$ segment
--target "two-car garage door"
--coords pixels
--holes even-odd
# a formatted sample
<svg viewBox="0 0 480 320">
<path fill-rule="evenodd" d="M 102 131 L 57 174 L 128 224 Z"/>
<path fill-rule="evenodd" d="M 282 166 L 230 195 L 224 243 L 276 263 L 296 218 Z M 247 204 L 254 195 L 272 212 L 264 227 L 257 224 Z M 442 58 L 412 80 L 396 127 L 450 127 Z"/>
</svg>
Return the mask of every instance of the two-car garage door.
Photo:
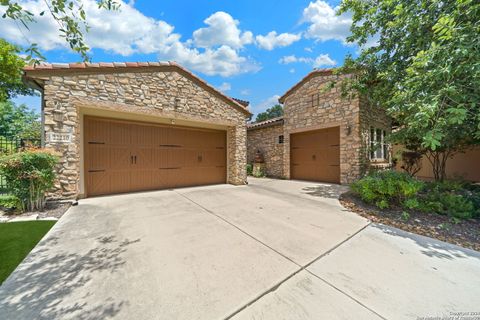
<svg viewBox="0 0 480 320">
<path fill-rule="evenodd" d="M 226 135 L 225 131 L 181 127 L 130 122 L 118 120 L 89 117 L 86 116 L 84 125 L 85 161 L 85 177 L 86 195 L 90 196 L 175 187 L 225 183 L 226 179 Z"/>
<path fill-rule="evenodd" d="M 340 133 L 339 126 L 325 129 L 291 134 L 290 149 L 291 175 L 292 179 L 296 179 L 314 181 L 320 181 L 338 183 L 340 182 Z"/>
</svg>

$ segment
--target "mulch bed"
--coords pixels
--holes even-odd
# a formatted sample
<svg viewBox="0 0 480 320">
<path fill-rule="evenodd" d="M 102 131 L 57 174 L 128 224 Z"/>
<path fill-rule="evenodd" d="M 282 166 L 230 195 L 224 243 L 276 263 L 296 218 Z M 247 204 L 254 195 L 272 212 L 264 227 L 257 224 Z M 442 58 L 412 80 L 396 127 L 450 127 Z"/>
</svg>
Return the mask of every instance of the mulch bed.
<svg viewBox="0 0 480 320">
<path fill-rule="evenodd" d="M 47 219 L 51 218 L 58 219 L 70 208 L 72 202 L 65 202 L 49 201 L 47 202 L 44 211 L 23 212 L 25 213 L 6 212 L 0 211 L 0 217 L 4 217 L 10 219 L 21 217 L 26 217 L 36 215 L 38 215 L 37 219 Z"/>
<path fill-rule="evenodd" d="M 409 218 L 405 221 L 402 217 L 403 210 L 399 208 L 394 208 L 381 210 L 376 207 L 366 204 L 351 192 L 348 192 L 341 195 L 339 200 L 344 207 L 376 223 L 380 223 L 391 226 L 410 232 L 433 238 L 474 250 L 480 251 L 480 219 L 475 219 L 463 220 L 457 223 L 453 222 L 450 217 L 432 213 L 428 213 L 409 211 Z"/>
</svg>

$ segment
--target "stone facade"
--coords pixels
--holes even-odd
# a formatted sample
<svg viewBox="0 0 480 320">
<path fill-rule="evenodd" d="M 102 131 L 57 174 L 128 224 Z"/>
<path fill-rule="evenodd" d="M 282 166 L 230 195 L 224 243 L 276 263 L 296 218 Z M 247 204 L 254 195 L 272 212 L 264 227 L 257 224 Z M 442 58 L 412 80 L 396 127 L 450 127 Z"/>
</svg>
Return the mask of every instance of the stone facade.
<svg viewBox="0 0 480 320">
<path fill-rule="evenodd" d="M 265 160 L 265 170 L 267 176 L 280 178 L 283 177 L 283 155 L 284 151 L 283 144 L 279 142 L 279 137 L 283 135 L 283 121 L 279 121 L 269 126 L 261 127 L 249 126 L 247 129 L 247 162 L 251 164 L 254 160 L 257 150 L 260 150 Z"/>
<path fill-rule="evenodd" d="M 283 154 L 283 160 L 270 163 L 269 157 L 265 156 L 267 167 L 277 167 L 282 166 L 282 170 L 276 169 L 276 172 L 282 172 L 281 177 L 290 179 L 290 134 L 334 127 L 340 127 L 340 183 L 345 184 L 353 182 L 364 174 L 372 166 L 369 157 L 369 139 L 370 127 L 380 128 L 389 132 L 391 127 L 389 118 L 384 112 L 369 105 L 365 99 L 355 98 L 342 98 L 338 83 L 350 75 L 342 76 L 334 75 L 331 70 L 317 70 L 312 72 L 280 98 L 280 102 L 284 104 L 283 126 L 279 125 L 274 129 L 266 128 L 260 128 L 256 130 L 248 130 L 248 147 L 249 161 L 252 154 L 259 148 L 263 149 L 266 154 L 270 154 L 273 150 L 270 136 L 274 130 L 277 136 L 283 130 L 284 141 L 283 146 L 283 152 L 275 151 L 276 155 Z M 260 141 L 262 136 L 267 137 L 267 142 Z M 332 81 L 338 84 L 330 89 Z"/>
<path fill-rule="evenodd" d="M 113 115 L 117 112 L 172 119 L 176 119 L 198 123 L 222 125 L 227 133 L 227 182 L 236 185 L 246 183 L 246 119 L 249 114 L 242 106 L 219 93 L 205 83 L 177 65 L 167 65 L 156 67 L 114 68 L 55 69 L 55 67 L 29 69 L 25 70 L 25 81 L 39 83 L 43 90 L 43 111 L 45 135 L 45 146 L 55 149 L 61 156 L 57 170 L 58 174 L 58 181 L 51 196 L 61 198 L 73 198 L 81 196 L 80 184 L 82 171 L 81 166 L 82 138 L 81 126 L 82 108 L 109 110 Z M 64 134 L 72 136 L 70 142 L 51 141 L 52 134 Z"/>
</svg>

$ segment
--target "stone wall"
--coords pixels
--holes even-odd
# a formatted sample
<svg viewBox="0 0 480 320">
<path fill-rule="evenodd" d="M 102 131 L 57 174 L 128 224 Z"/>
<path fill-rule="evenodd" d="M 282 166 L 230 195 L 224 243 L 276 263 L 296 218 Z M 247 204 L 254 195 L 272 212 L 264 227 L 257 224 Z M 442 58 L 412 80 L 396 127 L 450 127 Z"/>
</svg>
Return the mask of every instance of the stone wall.
<svg viewBox="0 0 480 320">
<path fill-rule="evenodd" d="M 147 71 L 96 73 L 92 72 L 46 74 L 41 76 L 44 83 L 44 107 L 46 142 L 46 147 L 52 147 L 62 155 L 57 171 L 59 179 L 52 196 L 64 198 L 73 198 L 79 195 L 81 138 L 80 125 L 80 109 L 84 107 L 99 108 L 122 112 L 132 112 L 159 117 L 197 121 L 208 123 L 225 124 L 227 131 L 227 146 L 228 150 L 227 163 L 227 182 L 234 184 L 243 184 L 246 180 L 246 114 L 225 101 L 218 96 L 179 72 L 175 71 L 146 72 Z M 56 142 L 48 142 L 49 133 L 72 133 L 72 143 Z M 33 78 L 35 74 L 26 74 Z"/>
<path fill-rule="evenodd" d="M 283 176 L 283 155 L 284 151 L 283 144 L 279 144 L 279 136 L 284 134 L 283 129 L 283 124 L 282 123 L 271 126 L 258 128 L 250 128 L 247 132 L 247 163 L 253 163 L 256 151 L 259 150 L 264 155 L 267 176 L 282 178 Z"/>
<path fill-rule="evenodd" d="M 341 81 L 341 76 L 334 75 L 329 73 L 325 74 L 320 73 L 314 75 L 285 98 L 284 105 L 284 130 L 285 134 L 284 153 L 284 174 L 286 178 L 290 178 L 290 134 L 338 126 L 340 127 L 340 183 L 350 183 L 357 179 L 362 173 L 362 156 L 364 147 L 362 141 L 359 115 L 360 111 L 360 104 L 358 99 L 345 99 L 341 97 L 339 85 L 327 90 L 328 85 L 333 81 Z"/>
</svg>

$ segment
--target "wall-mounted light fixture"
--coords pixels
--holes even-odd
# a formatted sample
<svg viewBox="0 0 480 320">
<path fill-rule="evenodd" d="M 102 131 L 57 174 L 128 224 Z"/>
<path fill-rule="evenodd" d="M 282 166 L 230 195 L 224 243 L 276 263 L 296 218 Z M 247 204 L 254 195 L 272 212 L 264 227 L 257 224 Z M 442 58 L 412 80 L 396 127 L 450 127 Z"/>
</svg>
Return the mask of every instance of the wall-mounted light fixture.
<svg viewBox="0 0 480 320">
<path fill-rule="evenodd" d="M 348 135 L 350 135 L 352 130 L 352 129 L 351 125 L 347 124 L 345 128 L 347 136 Z"/>
<path fill-rule="evenodd" d="M 171 124 L 174 125 L 175 124 L 175 120 L 173 119 L 171 119 Z"/>
</svg>

